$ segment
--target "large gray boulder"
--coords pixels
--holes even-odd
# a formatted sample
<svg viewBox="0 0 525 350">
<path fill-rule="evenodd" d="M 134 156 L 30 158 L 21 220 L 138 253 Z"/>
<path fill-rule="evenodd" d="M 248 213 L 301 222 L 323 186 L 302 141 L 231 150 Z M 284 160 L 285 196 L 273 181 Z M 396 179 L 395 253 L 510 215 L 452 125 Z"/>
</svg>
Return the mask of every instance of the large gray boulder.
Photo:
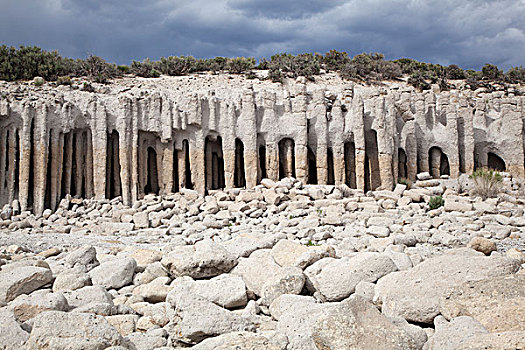
<svg viewBox="0 0 525 350">
<path fill-rule="evenodd" d="M 123 339 L 116 329 L 107 322 L 104 317 L 92 314 L 76 313 L 70 313 L 55 311 L 49 311 L 42 313 L 35 317 L 31 333 L 27 343 L 29 350 L 59 349 L 78 350 L 101 350 L 111 346 L 119 345 L 123 344 Z"/>
<path fill-rule="evenodd" d="M 328 301 L 339 301 L 346 298 L 355 291 L 355 287 L 362 281 L 369 282 L 375 282 L 380 278 L 398 269 L 393 261 L 387 256 L 379 253 L 364 252 L 359 253 L 352 257 L 344 257 L 340 259 L 326 258 L 320 260 L 309 267 L 304 271 L 307 278 L 307 286 L 311 291 L 315 291 L 323 298 Z"/>
<path fill-rule="evenodd" d="M 239 276 L 229 274 L 225 274 L 213 278 L 209 280 L 195 280 L 187 276 L 178 278 L 171 284 L 172 290 L 169 292 L 173 295 L 184 293 L 191 293 L 191 295 L 197 295 L 215 304 L 224 308 L 233 308 L 244 307 L 247 303 L 247 299 L 246 286 L 242 278 Z"/>
<path fill-rule="evenodd" d="M 18 297 L 8 305 L 9 310 L 11 310 L 19 322 L 24 322 L 35 317 L 41 312 L 54 310 L 63 311 L 69 311 L 69 306 L 66 299 L 62 293 L 53 293 L 48 289 L 40 290 L 34 292 L 29 295 L 21 295 Z"/>
<path fill-rule="evenodd" d="M 87 272 L 100 264 L 96 256 L 96 251 L 94 247 L 90 246 L 83 246 L 73 251 L 66 256 L 65 261 L 65 265 L 69 267 L 74 268 L 79 271 Z"/>
<path fill-rule="evenodd" d="M 377 309 L 373 304 L 360 297 L 351 297 L 333 308 L 325 311 L 316 321 L 313 327 L 312 334 L 314 342 L 318 349 L 336 349 L 340 350 L 373 349 L 394 349 L 398 350 L 413 349 L 417 349 L 416 341 L 401 327 L 397 326 L 391 322 L 383 315 Z"/>
<path fill-rule="evenodd" d="M 266 281 L 261 290 L 261 299 L 260 303 L 264 305 L 269 305 L 278 297 L 284 294 L 300 294 L 303 289 L 305 282 L 305 276 L 300 268 L 296 267 L 289 267 L 291 266 L 283 268 L 275 275 Z"/>
<path fill-rule="evenodd" d="M 67 291 L 79 289 L 85 286 L 91 285 L 91 280 L 90 275 L 84 272 L 78 271 L 73 269 L 69 269 L 62 272 L 57 275 L 53 284 L 53 292 Z"/>
<path fill-rule="evenodd" d="M 478 280 L 510 274 L 516 272 L 520 266 L 519 262 L 499 256 L 493 256 L 487 257 L 483 254 L 470 249 L 456 249 L 436 257 L 428 259 L 409 270 L 392 273 L 380 279 L 377 283 L 374 300 L 382 306 L 382 312 L 387 315 L 399 316 L 413 322 L 432 323 L 434 317 L 438 315 L 440 311 L 439 302 L 442 295 L 450 288 L 465 282 Z"/>
<path fill-rule="evenodd" d="M 90 304 L 108 304 L 113 305 L 113 301 L 111 295 L 107 292 L 105 288 L 97 285 L 98 286 L 88 286 L 69 292 L 64 292 L 64 295 L 67 300 L 70 307 L 74 308 L 83 307 Z"/>
<path fill-rule="evenodd" d="M 449 323 L 443 316 L 439 316 L 434 319 L 435 333 L 427 342 L 424 347 L 425 350 L 454 350 L 458 348 L 467 341 L 480 335 L 488 333 L 488 331 L 476 320 L 468 316 L 462 316 L 452 319 Z"/>
<path fill-rule="evenodd" d="M 285 294 L 274 300 L 270 307 L 271 312 L 273 317 L 278 319 L 277 328 L 277 332 L 285 335 L 288 339 L 290 349 L 313 350 L 318 350 L 315 344 L 312 336 L 313 328 L 318 318 L 322 315 L 325 310 L 336 307 L 337 303 L 319 303 L 312 297 L 307 296 L 291 295 Z"/>
<path fill-rule="evenodd" d="M 18 296 L 24 294 L 29 294 L 34 291 L 51 282 L 52 282 L 53 278 L 51 271 L 47 268 L 31 266 L 25 266 L 7 271 L 0 271 L 0 307 L 13 300 Z"/>
<path fill-rule="evenodd" d="M 236 332 L 224 334 L 216 337 L 206 339 L 192 348 L 196 350 L 220 350 L 243 349 L 285 350 L 286 348 L 287 342 L 280 342 L 276 339 L 270 339 L 262 334 L 260 334 L 249 332 Z"/>
<path fill-rule="evenodd" d="M 28 333 L 22 329 L 16 320 L 15 316 L 11 312 L 4 308 L 0 310 L 0 349 L 9 350 L 16 350 L 23 349 L 23 346 L 26 342 L 29 337 L 29 333 Z"/>
<path fill-rule="evenodd" d="M 248 258 L 240 258 L 238 264 L 231 272 L 232 274 L 241 276 L 245 283 L 248 291 L 260 296 L 264 284 L 274 276 L 278 274 L 282 268 L 274 260 L 269 249 L 262 249 L 253 252 Z"/>
<path fill-rule="evenodd" d="M 440 311 L 443 316 L 449 320 L 456 317 L 464 315 L 473 317 L 483 325 L 489 332 L 500 332 L 525 330 L 525 274 L 515 274 L 483 280 L 467 282 L 453 288 L 444 293 L 440 300 Z"/>
<path fill-rule="evenodd" d="M 206 338 L 228 333 L 239 331 L 254 331 L 256 326 L 247 318 L 241 315 L 225 309 L 200 296 L 190 294 L 191 288 L 186 291 L 180 291 L 168 294 L 167 301 L 175 311 L 176 315 L 165 328 L 166 328 L 172 338 L 185 343 L 192 344 L 198 343 Z"/>
<path fill-rule="evenodd" d="M 216 276 L 220 274 L 229 272 L 237 263 L 237 258 L 220 245 L 209 240 L 197 242 L 194 246 L 178 246 L 161 260 L 162 265 L 167 268 L 173 277 L 188 276 L 196 279 Z"/>
<path fill-rule="evenodd" d="M 117 289 L 127 285 L 132 282 L 135 269 L 137 267 L 136 262 L 133 258 L 118 258 L 109 260 L 94 268 L 89 273 L 93 285 L 101 285 L 109 289 L 112 288 Z"/>
</svg>

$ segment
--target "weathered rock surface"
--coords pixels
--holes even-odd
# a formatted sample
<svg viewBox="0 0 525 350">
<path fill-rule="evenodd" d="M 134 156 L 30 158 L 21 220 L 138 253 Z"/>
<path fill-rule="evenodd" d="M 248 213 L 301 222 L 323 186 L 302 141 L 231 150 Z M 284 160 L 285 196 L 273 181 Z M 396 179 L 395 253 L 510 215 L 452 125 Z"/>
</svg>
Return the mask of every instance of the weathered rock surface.
<svg viewBox="0 0 525 350">
<path fill-rule="evenodd" d="M 118 258 L 107 261 L 92 269 L 89 273 L 91 280 L 94 285 L 101 285 L 107 288 L 120 288 L 131 283 L 136 266 L 137 266 L 135 260 L 131 258 L 124 258 L 122 259 Z"/>
<path fill-rule="evenodd" d="M 325 312 L 317 319 L 313 328 L 312 336 L 315 344 L 319 349 L 409 349 L 417 349 L 415 341 L 406 331 L 390 322 L 385 316 L 380 313 L 374 305 L 359 297 L 352 297 L 340 303 L 338 306 Z"/>
<path fill-rule="evenodd" d="M 7 350 L 18 350 L 22 348 L 26 342 L 29 337 L 29 333 L 23 330 L 18 323 L 15 317 L 12 313 L 5 309 L 0 309 L 0 348 Z"/>
<path fill-rule="evenodd" d="M 101 316 L 91 314 L 75 313 L 68 313 L 56 311 L 51 311 L 42 313 L 35 318 L 30 336 L 27 344 L 29 349 L 54 349 L 97 350 L 104 349 L 108 347 L 123 344 L 123 339 L 114 327 L 113 327 Z"/>
<path fill-rule="evenodd" d="M 223 247 L 210 241 L 201 241 L 192 246 L 183 246 L 177 247 L 161 260 L 162 263 L 170 272 L 173 277 L 188 276 L 195 278 L 203 278 L 212 277 L 220 274 L 229 272 L 237 263 L 237 259 Z"/>
<path fill-rule="evenodd" d="M 393 261 L 387 256 L 377 253 L 360 253 L 351 258 L 345 257 L 341 259 L 325 258 L 315 263 L 304 271 L 309 281 L 308 287 L 319 293 L 324 298 L 328 301 L 339 301 L 347 297 L 354 292 L 357 285 L 360 281 L 375 282 L 380 278 L 398 269 Z"/>
<path fill-rule="evenodd" d="M 407 271 L 394 272 L 380 279 L 377 283 L 376 291 L 374 299 L 381 304 L 382 312 L 387 315 L 401 316 L 409 321 L 427 323 L 432 323 L 434 317 L 439 314 L 439 302 L 441 297 L 447 289 L 458 285 L 466 281 L 473 281 L 505 275 L 516 272 L 520 266 L 516 261 L 499 256 L 487 257 L 471 250 L 453 250 L 440 256 L 426 260 Z"/>
<path fill-rule="evenodd" d="M 440 302 L 440 313 L 449 320 L 459 316 L 471 316 L 481 323 L 489 332 L 500 332 L 525 330 L 525 274 L 514 274 L 510 275 L 477 281 L 467 282 L 453 288 L 442 295 Z"/>
<path fill-rule="evenodd" d="M 50 283 L 53 279 L 52 272 L 48 269 L 40 267 L 28 266 L 24 266 L 8 271 L 0 271 L 0 306 L 15 299 L 18 296 L 24 294 L 28 294 Z"/>
</svg>

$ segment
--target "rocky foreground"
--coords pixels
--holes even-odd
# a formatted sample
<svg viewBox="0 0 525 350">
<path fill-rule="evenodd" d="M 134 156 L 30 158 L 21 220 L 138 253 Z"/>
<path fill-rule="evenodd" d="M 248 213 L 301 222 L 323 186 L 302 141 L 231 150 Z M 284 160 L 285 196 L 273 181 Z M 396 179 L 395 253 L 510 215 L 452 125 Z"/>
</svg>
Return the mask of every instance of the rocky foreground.
<svg viewBox="0 0 525 350">
<path fill-rule="evenodd" d="M 266 179 L 253 190 L 215 191 L 204 197 L 189 189 L 164 197 L 149 195 L 129 209 L 118 198 L 110 201 L 64 198 L 55 214 L 48 210 L 39 218 L 19 210 L 16 203 L 1 210 L 0 235 L 0 349 L 166 349 L 191 347 L 200 349 L 525 349 L 525 228 L 524 199 L 512 190 L 487 200 L 457 194 L 453 180 L 435 180 L 423 175 L 410 190 L 400 184 L 392 191 L 361 192 L 344 186 L 312 186 L 288 178 L 276 183 Z M 430 211 L 428 203 L 431 196 L 443 194 L 444 206 Z"/>
</svg>

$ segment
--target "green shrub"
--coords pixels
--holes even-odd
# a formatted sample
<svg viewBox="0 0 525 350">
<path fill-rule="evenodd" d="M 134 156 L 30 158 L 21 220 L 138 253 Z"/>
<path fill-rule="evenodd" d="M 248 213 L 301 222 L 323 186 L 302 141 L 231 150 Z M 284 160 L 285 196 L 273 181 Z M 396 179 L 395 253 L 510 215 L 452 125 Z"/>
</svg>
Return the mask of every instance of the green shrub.
<svg viewBox="0 0 525 350">
<path fill-rule="evenodd" d="M 431 197 L 428 203 L 429 204 L 429 208 L 430 210 L 434 210 L 439 208 L 443 206 L 445 202 L 442 196 L 434 196 L 432 197 Z"/>
<path fill-rule="evenodd" d="M 154 64 L 159 71 L 166 75 L 175 76 L 180 76 L 185 75 L 195 70 L 197 61 L 194 57 L 188 56 L 179 56 L 181 57 L 173 56 L 167 57 L 169 58 L 162 57 L 159 62 L 155 62 Z"/>
<path fill-rule="evenodd" d="M 33 80 L 33 85 L 37 86 L 38 87 L 42 86 L 45 82 L 45 80 L 41 77 L 35 77 Z"/>
<path fill-rule="evenodd" d="M 458 66 L 454 64 L 450 65 L 446 68 L 446 74 L 447 78 L 455 80 L 464 79 L 465 79 L 466 75 L 465 71 Z"/>
<path fill-rule="evenodd" d="M 490 64 L 485 64 L 483 67 L 481 72 L 484 79 L 493 80 L 493 81 L 500 80 L 503 78 L 503 73 L 496 65 Z"/>
<path fill-rule="evenodd" d="M 353 57 L 351 61 L 343 66 L 341 70 L 341 76 L 345 79 L 358 80 L 370 83 L 399 78 L 403 73 L 400 65 L 394 62 L 384 60 L 384 55 L 379 53 L 363 53 Z"/>
<path fill-rule="evenodd" d="M 83 75 L 87 76 L 89 80 L 99 83 L 107 83 L 109 79 L 115 78 L 120 74 L 116 66 L 116 65 L 108 63 L 100 57 L 92 55 L 90 55 L 86 60 L 82 61 L 82 69 Z"/>
<path fill-rule="evenodd" d="M 255 58 L 251 58 L 239 57 L 238 58 L 234 58 L 228 59 L 227 64 L 227 69 L 230 74 L 241 74 L 246 72 L 249 71 L 255 67 L 255 62 L 256 64 Z"/>
<path fill-rule="evenodd" d="M 324 55 L 320 57 L 320 61 L 323 68 L 327 71 L 340 71 L 346 64 L 350 62 L 350 58 L 346 52 L 340 52 L 336 50 L 331 50 Z"/>
<path fill-rule="evenodd" d="M 117 67 L 118 71 L 122 73 L 122 74 L 126 74 L 129 73 L 130 69 L 130 67 L 126 65 L 118 65 Z"/>
<path fill-rule="evenodd" d="M 513 67 L 506 72 L 508 73 L 505 73 L 505 81 L 509 83 L 515 83 L 513 84 L 520 83 L 524 83 L 525 81 L 525 69 L 521 66 L 519 67 Z"/>
<path fill-rule="evenodd" d="M 470 176 L 474 183 L 474 186 L 472 190 L 472 195 L 476 195 L 482 197 L 483 199 L 495 197 L 502 191 L 502 187 L 503 179 L 500 173 L 491 169 L 479 169 L 475 171 Z"/>
<path fill-rule="evenodd" d="M 71 77 L 67 76 L 61 76 L 57 78 L 57 85 L 70 85 L 72 84 Z"/>
<path fill-rule="evenodd" d="M 132 61 L 131 72 L 137 76 L 148 78 L 157 78 L 160 76 L 160 72 L 156 69 L 156 65 L 148 58 L 147 58 L 141 62 L 136 61 Z"/>
</svg>

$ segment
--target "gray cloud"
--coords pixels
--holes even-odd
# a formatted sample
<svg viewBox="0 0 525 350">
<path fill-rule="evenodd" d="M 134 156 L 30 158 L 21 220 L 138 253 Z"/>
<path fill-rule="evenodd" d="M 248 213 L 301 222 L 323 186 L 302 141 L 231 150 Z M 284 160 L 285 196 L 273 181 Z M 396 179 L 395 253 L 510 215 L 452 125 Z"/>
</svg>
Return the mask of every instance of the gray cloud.
<svg viewBox="0 0 525 350">
<path fill-rule="evenodd" d="M 37 45 L 49 50 L 57 48 L 63 56 L 80 57 L 95 54 L 117 63 L 129 63 L 133 59 L 153 58 L 172 55 L 192 55 L 198 57 L 227 56 L 244 56 L 267 57 L 278 52 L 324 52 L 333 48 L 354 54 L 362 52 L 382 52 L 389 58 L 409 57 L 424 61 L 445 64 L 456 63 L 465 68 L 479 68 L 488 61 L 504 68 L 524 64 L 525 48 L 525 0 L 389 0 L 265 0 L 151 0 L 0 0 L 0 43 L 11 45 Z"/>
</svg>

